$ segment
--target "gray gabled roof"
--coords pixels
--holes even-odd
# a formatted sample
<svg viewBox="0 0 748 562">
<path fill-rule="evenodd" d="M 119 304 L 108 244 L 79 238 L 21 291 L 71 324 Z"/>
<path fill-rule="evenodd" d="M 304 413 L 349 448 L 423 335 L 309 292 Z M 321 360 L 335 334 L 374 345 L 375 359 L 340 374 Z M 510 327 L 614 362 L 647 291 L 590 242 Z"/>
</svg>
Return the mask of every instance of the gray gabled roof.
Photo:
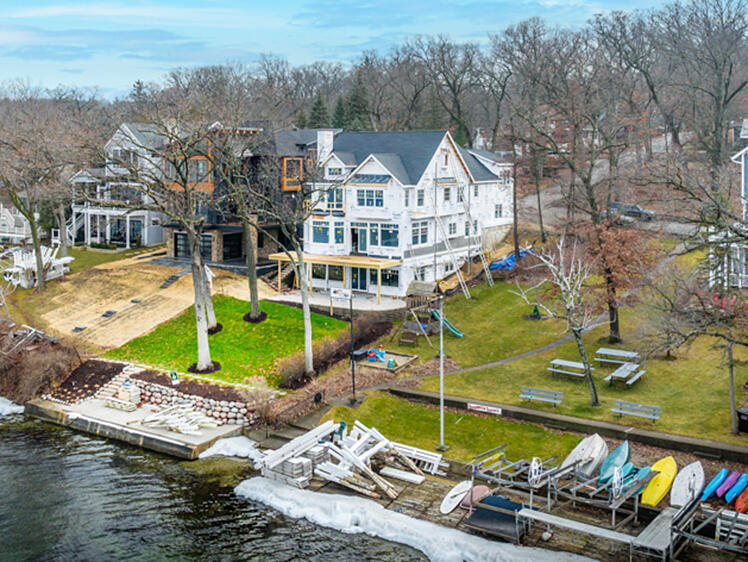
<svg viewBox="0 0 748 562">
<path fill-rule="evenodd" d="M 397 132 L 344 132 L 337 135 L 334 140 L 333 153 L 340 158 L 339 153 L 352 153 L 356 165 L 361 163 L 370 155 L 375 155 L 397 178 L 403 185 L 413 185 L 419 181 L 447 131 L 399 131 Z M 388 163 L 397 169 L 390 169 Z"/>
<path fill-rule="evenodd" d="M 461 147 L 458 147 L 461 156 L 465 162 L 475 182 L 486 181 L 491 181 L 497 179 L 497 176 L 490 171 L 474 156 L 468 150 Z"/>
<path fill-rule="evenodd" d="M 481 149 L 472 148 L 467 150 L 473 154 L 487 159 L 500 164 L 511 164 L 513 160 L 512 156 L 510 152 L 493 152 Z"/>
<path fill-rule="evenodd" d="M 144 123 L 124 123 L 123 125 L 129 129 L 135 137 L 135 140 L 140 146 L 153 149 L 162 147 L 166 142 L 166 137 L 158 126 L 154 124 Z"/>
</svg>

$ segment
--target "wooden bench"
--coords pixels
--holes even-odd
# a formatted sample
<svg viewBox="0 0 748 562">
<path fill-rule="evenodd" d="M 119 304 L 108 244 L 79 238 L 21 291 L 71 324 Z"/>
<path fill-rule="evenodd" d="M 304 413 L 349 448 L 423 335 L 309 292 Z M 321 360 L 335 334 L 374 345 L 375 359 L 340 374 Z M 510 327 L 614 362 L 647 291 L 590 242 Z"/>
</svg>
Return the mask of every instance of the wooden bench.
<svg viewBox="0 0 748 562">
<path fill-rule="evenodd" d="M 568 375 L 578 377 L 585 377 L 584 363 L 570 361 L 559 359 L 554 359 L 550 361 L 551 367 L 547 368 L 552 373 Z M 589 369 L 593 370 L 595 369 L 591 368 Z"/>
<path fill-rule="evenodd" d="M 563 396 L 563 392 L 537 388 L 525 386 L 522 386 L 522 390 L 519 397 L 524 399 L 548 402 L 553 403 L 555 407 L 562 402 Z"/>
<path fill-rule="evenodd" d="M 628 389 L 644 375 L 646 370 L 638 370 L 641 368 L 637 363 L 626 362 L 621 364 L 618 368 L 603 379 L 605 382 L 609 382 L 612 386 L 613 383 L 625 384 Z"/>
<path fill-rule="evenodd" d="M 640 371 L 626 381 L 626 386 L 630 388 L 632 386 L 639 380 L 643 377 L 642 376 L 647 372 L 644 370 L 640 370 Z"/>
<path fill-rule="evenodd" d="M 653 423 L 659 419 L 661 415 L 661 408 L 656 406 L 647 405 L 634 403 L 621 400 L 615 400 L 614 405 L 611 411 L 620 415 L 618 416 L 627 415 L 651 419 Z"/>
<path fill-rule="evenodd" d="M 408 331 L 406 331 L 401 333 L 399 340 L 399 343 L 404 345 L 405 344 L 410 345 L 414 347 L 418 344 L 418 335 L 420 334 Z"/>
</svg>

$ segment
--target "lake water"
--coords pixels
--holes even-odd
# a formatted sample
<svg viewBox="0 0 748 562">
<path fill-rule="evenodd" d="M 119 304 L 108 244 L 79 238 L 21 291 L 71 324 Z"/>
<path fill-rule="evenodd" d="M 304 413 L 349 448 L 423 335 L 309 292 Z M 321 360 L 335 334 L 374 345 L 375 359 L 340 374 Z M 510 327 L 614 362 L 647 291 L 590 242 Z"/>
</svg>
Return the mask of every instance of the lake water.
<svg viewBox="0 0 748 562">
<path fill-rule="evenodd" d="M 349 535 L 316 526 L 303 520 L 290 519 L 267 507 L 237 498 L 232 488 L 187 468 L 183 463 L 133 447 L 91 437 L 54 426 L 13 416 L 0 419 L 0 556 L 4 562 L 18 560 L 238 560 L 425 560 L 420 552 L 401 545 L 363 535 Z"/>
</svg>

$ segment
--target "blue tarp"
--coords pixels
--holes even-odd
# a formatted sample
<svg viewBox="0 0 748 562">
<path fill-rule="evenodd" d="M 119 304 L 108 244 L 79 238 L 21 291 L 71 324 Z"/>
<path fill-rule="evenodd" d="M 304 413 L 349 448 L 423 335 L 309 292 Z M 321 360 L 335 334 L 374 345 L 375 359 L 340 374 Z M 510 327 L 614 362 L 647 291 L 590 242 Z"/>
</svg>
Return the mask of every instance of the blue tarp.
<svg viewBox="0 0 748 562">
<path fill-rule="evenodd" d="M 516 258 L 515 253 L 511 253 L 511 254 L 504 258 L 492 261 L 488 268 L 491 270 L 501 269 L 504 270 L 511 270 L 515 267 L 516 263 Z M 533 254 L 533 252 L 529 250 L 520 250 L 520 258 L 521 258 L 529 254 Z"/>
</svg>

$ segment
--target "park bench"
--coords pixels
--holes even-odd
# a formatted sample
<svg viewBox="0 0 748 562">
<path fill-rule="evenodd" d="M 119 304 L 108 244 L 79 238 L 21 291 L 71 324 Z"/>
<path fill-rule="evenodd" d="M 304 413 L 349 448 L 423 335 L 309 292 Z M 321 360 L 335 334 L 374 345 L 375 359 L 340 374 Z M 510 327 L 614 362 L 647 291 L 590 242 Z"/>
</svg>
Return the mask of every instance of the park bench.
<svg viewBox="0 0 748 562">
<path fill-rule="evenodd" d="M 557 374 L 563 374 L 578 377 L 585 377 L 584 363 L 570 361 L 559 359 L 554 359 L 550 361 L 551 366 L 547 369 L 551 372 Z"/>
<path fill-rule="evenodd" d="M 618 416 L 627 415 L 651 419 L 653 423 L 659 419 L 661 415 L 661 408 L 656 406 L 647 405 L 634 403 L 621 400 L 615 400 L 614 405 L 611 411 L 615 413 L 620 415 Z"/>
<path fill-rule="evenodd" d="M 596 352 L 597 355 L 594 359 L 600 363 L 606 363 L 623 364 L 629 362 L 638 362 L 641 358 L 639 354 L 635 352 L 610 348 L 606 348 L 600 347 Z"/>
<path fill-rule="evenodd" d="M 409 331 L 406 331 L 401 333 L 399 340 L 400 344 L 406 345 L 416 346 L 418 342 L 418 333 L 413 332 Z"/>
<path fill-rule="evenodd" d="M 645 370 L 641 370 L 638 372 L 632 377 L 627 380 L 626 381 L 626 386 L 629 387 L 633 386 L 646 372 Z"/>
<path fill-rule="evenodd" d="M 537 388 L 525 386 L 522 386 L 522 390 L 519 397 L 524 399 L 548 402 L 553 403 L 554 407 L 561 403 L 563 398 L 563 392 Z"/>
</svg>

